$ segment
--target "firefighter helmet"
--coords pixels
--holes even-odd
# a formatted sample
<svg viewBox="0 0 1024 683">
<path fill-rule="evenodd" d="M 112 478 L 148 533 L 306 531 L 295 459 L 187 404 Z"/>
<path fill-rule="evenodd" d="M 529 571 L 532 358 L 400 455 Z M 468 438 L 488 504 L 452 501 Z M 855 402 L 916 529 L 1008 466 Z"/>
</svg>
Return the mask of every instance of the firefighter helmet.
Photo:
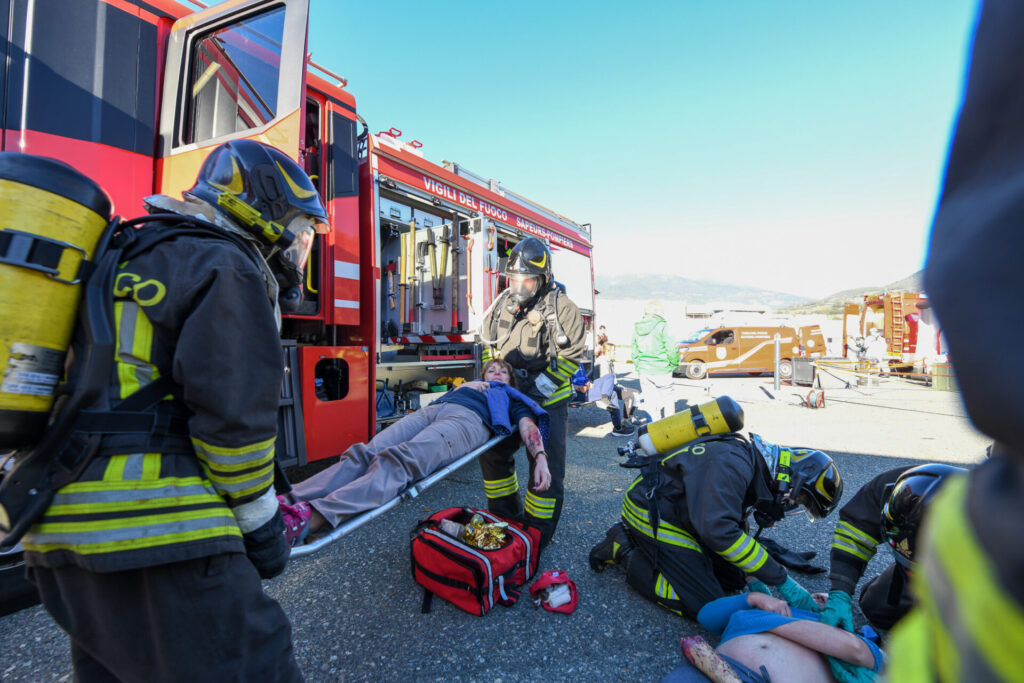
<svg viewBox="0 0 1024 683">
<path fill-rule="evenodd" d="M 308 176 L 292 159 L 276 148 L 251 140 L 236 140 L 219 145 L 204 161 L 194 186 L 184 194 L 206 202 L 255 235 L 266 246 L 277 247 L 286 252 L 291 248 L 305 253 L 288 254 L 287 260 L 303 268 L 312 234 L 302 235 L 328 219 L 326 210 L 318 193 Z"/>
<path fill-rule="evenodd" d="M 551 256 L 550 250 L 544 242 L 534 237 L 527 237 L 512 248 L 505 269 L 509 291 L 513 299 L 520 305 L 526 303 L 540 292 L 546 284 L 552 281 Z"/>
<path fill-rule="evenodd" d="M 942 464 L 925 464 L 908 469 L 898 477 L 887 497 L 882 510 L 882 523 L 884 535 L 898 563 L 908 568 L 913 564 L 917 532 L 927 505 L 936 494 L 945 478 L 954 473 L 967 473 L 965 469 Z"/>
<path fill-rule="evenodd" d="M 819 450 L 791 449 L 790 462 L 791 477 L 789 492 L 789 503 L 793 506 L 803 506 L 812 517 L 820 519 L 828 516 L 838 504 L 842 496 L 843 484 L 841 476 L 832 458 Z"/>
</svg>

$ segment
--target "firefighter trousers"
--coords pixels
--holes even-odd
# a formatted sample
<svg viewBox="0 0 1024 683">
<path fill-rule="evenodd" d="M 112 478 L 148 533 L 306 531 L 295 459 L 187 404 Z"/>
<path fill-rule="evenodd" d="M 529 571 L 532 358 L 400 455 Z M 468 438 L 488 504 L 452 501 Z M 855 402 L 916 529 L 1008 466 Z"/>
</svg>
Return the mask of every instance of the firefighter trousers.
<svg viewBox="0 0 1024 683">
<path fill-rule="evenodd" d="M 864 615 L 876 629 L 889 630 L 913 607 L 913 599 L 909 589 L 909 580 L 900 566 L 894 563 L 861 588 L 859 605 Z"/>
<path fill-rule="evenodd" d="M 515 467 L 515 455 L 521 445 L 521 439 L 516 435 L 506 439 L 480 457 L 480 462 L 488 504 L 488 510 L 502 516 L 523 522 L 538 529 L 541 533 L 541 548 L 551 541 L 558 523 L 563 503 L 568 411 L 568 398 L 545 408 L 550 417 L 549 438 L 544 444 L 551 477 L 551 484 L 547 491 L 537 492 L 532 490 L 534 463 L 530 462 L 528 489 L 525 498 L 525 506 L 519 495 L 519 484 Z"/>
<path fill-rule="evenodd" d="M 28 578 L 37 586 L 45 609 L 69 635 L 75 680 L 102 683 L 120 681 L 188 681 L 192 683 L 223 681 L 302 681 L 302 676 L 294 657 L 289 620 L 279 604 L 263 592 L 261 580 L 254 566 L 242 552 L 223 554 L 132 570 L 98 573 L 70 565 L 55 568 L 27 567 Z"/>
<path fill-rule="evenodd" d="M 685 548 L 675 547 L 662 543 L 655 549 L 655 543 L 644 538 L 624 524 L 636 547 L 623 558 L 627 583 L 644 597 L 675 613 L 694 619 L 701 608 L 709 602 L 741 589 L 745 586 L 745 577 L 742 571 L 710 552 L 700 552 Z"/>
</svg>

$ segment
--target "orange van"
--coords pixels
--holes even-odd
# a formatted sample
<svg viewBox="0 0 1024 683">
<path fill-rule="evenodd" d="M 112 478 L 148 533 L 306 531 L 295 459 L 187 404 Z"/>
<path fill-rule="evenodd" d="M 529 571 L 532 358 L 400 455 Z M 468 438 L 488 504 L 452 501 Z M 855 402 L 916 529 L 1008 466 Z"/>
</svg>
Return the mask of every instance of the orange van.
<svg viewBox="0 0 1024 683">
<path fill-rule="evenodd" d="M 701 329 L 678 344 L 679 373 L 693 379 L 701 379 L 708 374 L 745 372 L 755 375 L 774 370 L 774 336 L 779 333 L 781 346 L 780 351 L 779 375 L 781 379 L 791 379 L 793 371 L 792 357 L 819 357 L 825 355 L 825 343 L 819 325 L 810 325 L 798 328 L 782 326 L 776 327 L 736 326 Z"/>
</svg>

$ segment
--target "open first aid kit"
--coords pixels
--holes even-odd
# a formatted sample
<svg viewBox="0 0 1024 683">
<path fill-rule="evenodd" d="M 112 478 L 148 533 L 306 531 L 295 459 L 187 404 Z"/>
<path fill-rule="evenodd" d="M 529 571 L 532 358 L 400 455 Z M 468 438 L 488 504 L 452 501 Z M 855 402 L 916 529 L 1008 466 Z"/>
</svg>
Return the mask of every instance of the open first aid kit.
<svg viewBox="0 0 1024 683">
<path fill-rule="evenodd" d="M 423 612 L 428 612 L 434 594 L 469 613 L 482 616 L 496 604 L 510 606 L 518 600 L 522 588 L 536 573 L 539 557 L 540 531 L 484 510 L 456 507 L 437 512 L 420 522 L 415 529 L 411 542 L 412 577 L 425 589 Z"/>
</svg>

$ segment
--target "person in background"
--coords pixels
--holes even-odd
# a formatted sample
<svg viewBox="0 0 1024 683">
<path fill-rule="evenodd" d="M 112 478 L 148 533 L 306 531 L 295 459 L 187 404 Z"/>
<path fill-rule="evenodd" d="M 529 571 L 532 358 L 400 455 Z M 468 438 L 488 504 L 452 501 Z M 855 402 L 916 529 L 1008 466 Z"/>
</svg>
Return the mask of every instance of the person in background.
<svg viewBox="0 0 1024 683">
<path fill-rule="evenodd" d="M 862 612 L 875 628 L 888 630 L 911 609 L 913 599 L 908 586 L 915 553 L 917 532 L 927 506 L 937 493 L 948 475 L 966 473 L 964 469 L 942 464 L 925 464 L 920 466 L 895 468 L 879 474 L 861 488 L 851 500 L 841 508 L 833 539 L 830 562 L 831 589 L 827 604 L 822 612 L 822 622 L 853 631 L 852 599 L 858 583 L 881 542 L 888 542 L 896 561 L 861 588 L 859 604 Z"/>
<path fill-rule="evenodd" d="M 151 213 L 136 237 L 181 227 L 188 229 L 121 263 L 110 298 L 116 322 L 114 359 L 106 390 L 112 397 L 156 397 L 138 410 L 164 429 L 130 432 L 123 428 L 101 433 L 98 453 L 77 480 L 59 489 L 43 518 L 24 537 L 26 565 L 47 610 L 69 635 L 76 681 L 223 681 L 234 680 L 297 681 L 303 679 L 294 657 L 290 622 L 279 604 L 262 590 L 261 580 L 282 573 L 290 556 L 273 487 L 278 408 L 283 374 L 278 307 L 293 310 L 302 300 L 303 273 L 315 229 L 326 230 L 327 212 L 309 177 L 291 158 L 274 148 L 248 139 L 221 144 L 203 162 L 195 184 L 180 200 L 159 194 L 144 199 Z M 91 411 L 98 416 L 117 416 L 101 398 Z M 148 288 L 144 298 L 131 283 Z"/>
<path fill-rule="evenodd" d="M 633 422 L 636 405 L 636 392 L 631 389 L 616 384 L 614 375 L 608 373 L 591 382 L 581 368 L 573 376 L 572 383 L 577 395 L 581 397 L 583 401 L 594 402 L 598 407 L 603 408 L 609 413 L 613 427 L 613 435 L 627 437 L 634 435 L 636 431 Z"/>
<path fill-rule="evenodd" d="M 632 360 L 639 376 L 641 393 L 650 421 L 654 422 L 675 414 L 675 400 L 673 396 L 674 381 L 672 375 L 678 365 L 678 351 L 676 342 L 669 336 L 663 305 L 658 299 L 646 302 L 642 319 L 635 323 L 632 341 Z"/>
<path fill-rule="evenodd" d="M 522 392 L 539 403 L 549 413 L 551 434 L 545 445 L 552 483 L 543 496 L 535 489 L 527 489 L 525 503 L 520 499 L 514 457 L 520 441 L 515 438 L 507 439 L 480 457 L 489 510 L 505 517 L 525 522 L 541 531 L 541 547 L 547 546 L 554 535 L 563 506 L 569 400 L 572 393 L 570 378 L 579 366 L 584 353 L 585 329 L 580 311 L 553 278 L 550 249 L 536 237 L 527 237 L 513 247 L 505 267 L 508 286 L 485 313 L 479 332 L 484 345 L 481 359 L 501 358 L 511 364 Z"/>
<path fill-rule="evenodd" d="M 595 361 L 600 375 L 614 372 L 613 361 L 614 345 L 610 343 L 605 326 L 601 325 L 598 330 L 597 345 L 595 356 Z"/>
<path fill-rule="evenodd" d="M 419 410 L 405 416 L 376 435 L 369 443 L 351 445 L 334 465 L 293 486 L 290 498 L 296 504 L 288 504 L 286 497 L 280 500 L 286 523 L 285 533 L 290 546 L 301 544 L 309 533 L 315 533 L 325 527 L 336 527 L 354 514 L 377 507 L 391 499 L 412 483 L 425 477 L 484 444 L 494 434 L 509 434 L 516 428 L 533 463 L 532 490 L 546 491 L 551 481 L 543 440 L 548 428 L 548 415 L 536 403 L 516 390 L 511 367 L 501 359 L 492 359 L 483 366 L 482 380 L 463 383 Z"/>
</svg>

